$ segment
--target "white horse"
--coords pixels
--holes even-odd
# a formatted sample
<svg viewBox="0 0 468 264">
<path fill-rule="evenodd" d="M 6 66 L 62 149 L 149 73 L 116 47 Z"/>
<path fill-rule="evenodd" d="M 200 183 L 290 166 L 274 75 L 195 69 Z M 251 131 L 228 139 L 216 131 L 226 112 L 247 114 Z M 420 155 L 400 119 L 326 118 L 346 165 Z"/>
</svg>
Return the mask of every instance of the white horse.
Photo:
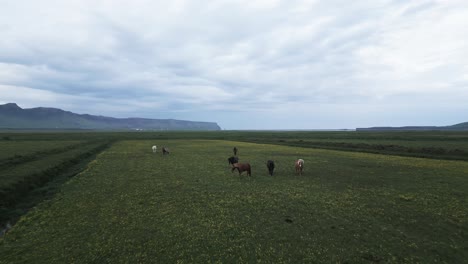
<svg viewBox="0 0 468 264">
<path fill-rule="evenodd" d="M 152 149 L 153 153 L 156 153 L 157 151 L 157 146 L 155 145 L 151 147 L 153 148 Z"/>
</svg>

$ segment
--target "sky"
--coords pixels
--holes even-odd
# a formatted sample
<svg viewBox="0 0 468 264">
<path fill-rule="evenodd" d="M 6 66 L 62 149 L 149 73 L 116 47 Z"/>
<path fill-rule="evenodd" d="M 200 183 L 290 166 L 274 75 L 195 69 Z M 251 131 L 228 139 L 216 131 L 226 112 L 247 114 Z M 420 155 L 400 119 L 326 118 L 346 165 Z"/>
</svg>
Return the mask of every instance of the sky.
<svg viewBox="0 0 468 264">
<path fill-rule="evenodd" d="M 468 121 L 468 2 L 464 0 L 393 0 L 331 1 L 308 0 L 229 0 L 203 1 L 191 0 L 154 1 L 29 0 L 0 0 L 0 104 L 14 102 L 23 108 L 54 107 L 78 113 L 119 117 L 137 117 L 216 122 L 225 130 L 263 129 L 337 129 L 376 126 L 449 125 Z"/>
</svg>

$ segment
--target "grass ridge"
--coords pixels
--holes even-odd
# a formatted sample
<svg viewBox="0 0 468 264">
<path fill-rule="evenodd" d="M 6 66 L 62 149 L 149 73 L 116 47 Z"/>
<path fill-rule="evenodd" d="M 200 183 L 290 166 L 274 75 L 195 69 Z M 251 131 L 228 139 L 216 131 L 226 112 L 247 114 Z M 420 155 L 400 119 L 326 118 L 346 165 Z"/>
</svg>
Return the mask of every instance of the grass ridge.
<svg viewBox="0 0 468 264">
<path fill-rule="evenodd" d="M 83 170 L 87 166 L 83 162 L 91 157 L 95 156 L 112 145 L 113 142 L 108 142 L 88 144 L 82 145 L 82 147 L 90 146 L 94 144 L 97 145 L 69 159 L 63 161 L 51 167 L 41 171 L 33 172 L 22 179 L 10 185 L 0 188 L 0 224 L 4 224 L 8 221 L 12 223 L 16 221 L 13 218 L 18 218 L 18 204 L 22 203 L 30 194 L 43 187 L 56 178 L 70 173 L 71 171 L 75 175 Z M 37 204 L 40 199 L 42 200 L 41 195 L 37 195 L 34 199 L 38 201 L 27 202 L 26 204 Z M 21 208 L 20 212 L 24 213 L 26 208 Z M 79 168 L 75 167 L 79 164 Z"/>
</svg>

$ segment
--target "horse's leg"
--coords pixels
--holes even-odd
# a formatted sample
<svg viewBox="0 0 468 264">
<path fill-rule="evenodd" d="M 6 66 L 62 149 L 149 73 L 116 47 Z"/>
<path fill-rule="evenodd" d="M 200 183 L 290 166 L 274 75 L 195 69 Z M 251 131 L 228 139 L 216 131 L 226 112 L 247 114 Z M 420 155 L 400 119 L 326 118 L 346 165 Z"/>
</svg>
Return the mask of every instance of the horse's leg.
<svg viewBox="0 0 468 264">
<path fill-rule="evenodd" d="M 242 177 L 242 173 L 246 171 L 247 170 L 243 169 L 242 170 L 239 168 L 238 167 L 239 172 L 239 176 Z"/>
</svg>

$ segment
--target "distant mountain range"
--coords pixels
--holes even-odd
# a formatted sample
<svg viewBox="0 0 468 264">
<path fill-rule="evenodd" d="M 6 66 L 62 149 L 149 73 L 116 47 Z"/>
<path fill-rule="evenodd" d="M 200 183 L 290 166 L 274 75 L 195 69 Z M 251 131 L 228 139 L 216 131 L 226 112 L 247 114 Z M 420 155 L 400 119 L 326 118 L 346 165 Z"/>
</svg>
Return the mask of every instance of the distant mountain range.
<svg viewBox="0 0 468 264">
<path fill-rule="evenodd" d="M 392 127 L 378 127 L 360 128 L 356 128 L 356 131 L 432 131 L 436 130 L 441 131 L 468 131 L 468 122 L 463 122 L 465 123 L 461 123 L 449 126 L 414 126 Z"/>
<path fill-rule="evenodd" d="M 201 122 L 167 119 L 126 118 L 117 118 L 84 114 L 79 114 L 55 108 L 37 107 L 38 108 L 23 109 L 15 103 L 0 105 L 0 129 L 79 129 L 102 130 L 221 130 L 216 122 Z"/>
</svg>

